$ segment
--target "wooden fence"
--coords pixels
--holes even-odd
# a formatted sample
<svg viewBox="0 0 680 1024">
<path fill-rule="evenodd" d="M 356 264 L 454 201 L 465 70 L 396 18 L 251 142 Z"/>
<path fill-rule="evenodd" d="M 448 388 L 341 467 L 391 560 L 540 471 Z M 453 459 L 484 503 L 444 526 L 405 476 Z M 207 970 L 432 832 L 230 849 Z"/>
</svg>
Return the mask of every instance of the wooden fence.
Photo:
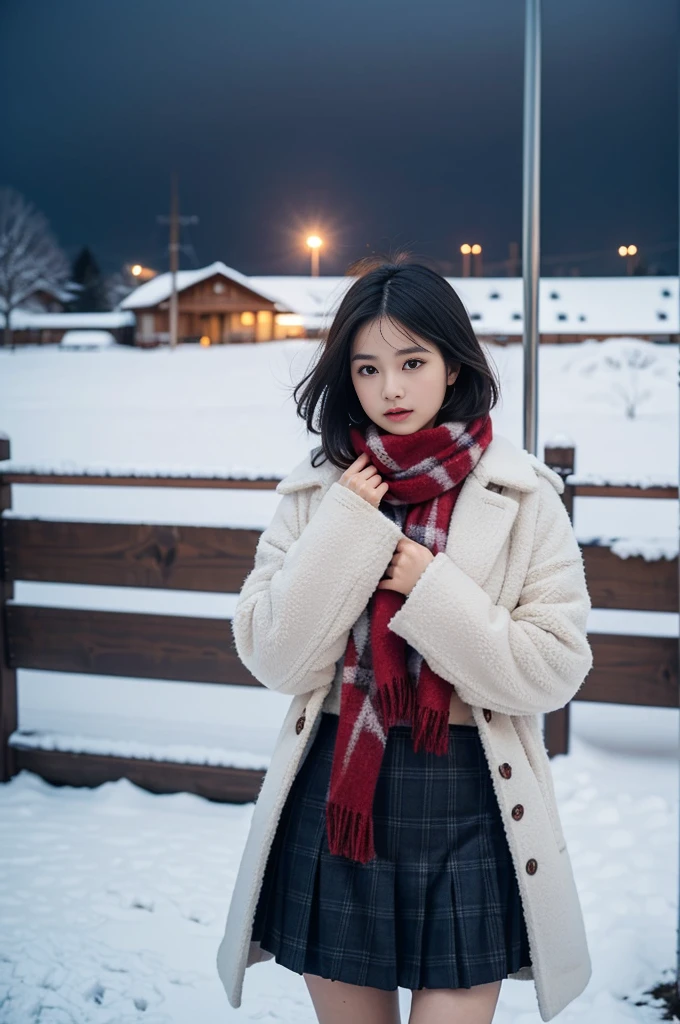
<svg viewBox="0 0 680 1024">
<path fill-rule="evenodd" d="M 678 707 L 678 638 L 622 634 L 589 633 L 589 639 L 594 655 L 594 665 L 574 700 L 661 707 Z M 595 544 L 582 544 L 582 549 L 591 601 L 594 609 L 678 612 L 678 558 L 649 561 L 640 556 L 621 558 L 608 548 Z M 586 497 L 653 499 L 678 499 L 678 487 L 648 487 L 578 484 L 567 482 L 574 469 L 574 448 L 545 448 L 544 461 L 565 479 L 564 503 L 572 518 L 574 499 Z M 569 752 L 569 705 L 545 716 L 545 741 L 550 755 Z"/>
<path fill-rule="evenodd" d="M 228 619 L 44 607 L 13 603 L 15 580 L 224 593 L 237 593 L 252 564 L 260 531 L 248 529 L 56 521 L 7 517 L 13 484 L 255 489 L 274 489 L 279 479 L 150 478 L 5 472 L 0 477 L 0 782 L 26 768 L 52 783 L 93 786 L 123 777 L 153 792 L 189 791 L 216 800 L 243 802 L 256 799 L 264 773 L 256 770 L 38 749 L 21 743 L 18 727 L 16 671 L 21 668 L 208 683 L 218 685 L 261 686 L 237 658 Z M 675 639 L 634 636 L 591 634 L 596 663 L 577 699 L 638 705 L 677 706 L 678 653 Z M 583 547 L 589 585 L 594 607 L 671 611 L 678 609 L 677 559 L 646 562 L 641 558 L 620 559 L 601 546 Z M 571 513 L 574 498 L 586 495 L 677 498 L 677 488 L 637 489 L 566 484 L 564 500 Z M 546 745 L 551 755 L 569 752 L 569 706 L 544 717 Z M 566 478 L 573 470 L 573 449 L 546 449 L 544 460 Z M 0 434 L 0 461 L 10 458 L 9 439 Z"/>
</svg>

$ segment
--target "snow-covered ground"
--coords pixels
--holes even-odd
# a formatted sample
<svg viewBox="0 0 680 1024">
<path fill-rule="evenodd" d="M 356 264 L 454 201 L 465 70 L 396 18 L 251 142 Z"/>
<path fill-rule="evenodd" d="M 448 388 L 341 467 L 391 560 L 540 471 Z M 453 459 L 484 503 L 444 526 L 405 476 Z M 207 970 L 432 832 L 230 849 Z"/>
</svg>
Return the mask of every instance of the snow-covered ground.
<svg viewBox="0 0 680 1024">
<path fill-rule="evenodd" d="M 270 961 L 247 970 L 242 1008 L 231 1011 L 215 973 L 214 957 L 253 805 L 221 807 L 188 795 L 152 796 L 123 781 L 93 790 L 55 789 L 24 773 L 0 789 L 0 1022 L 41 1024 L 214 1021 L 236 1018 L 291 1022 L 315 1020 L 303 980 Z M 316 342 L 291 341 L 207 349 L 67 351 L 42 347 L 0 351 L 0 427 L 12 440 L 12 468 L 145 474 L 284 475 L 316 441 L 295 416 L 290 390 L 316 353 Z M 658 1019 L 658 1013 L 634 1005 L 635 997 L 674 963 L 677 892 L 677 797 L 678 711 L 576 703 L 572 707 L 572 749 L 552 762 L 559 803 L 584 909 L 594 964 L 593 980 L 560 1019 L 611 1022 Z M 19 671 L 20 726 L 41 746 L 264 767 L 290 698 L 261 689 L 23 671 Z M 539 392 L 540 444 L 567 434 L 577 445 L 577 478 L 653 483 L 678 482 L 678 347 L 619 341 L 600 346 L 543 346 Z M 279 499 L 275 492 L 16 485 L 11 515 L 47 518 L 265 527 Z M 574 522 L 580 539 L 608 537 L 622 558 L 641 549 L 651 559 L 677 553 L 677 501 L 580 498 Z M 19 583 L 15 602 L 224 617 L 226 630 L 236 596 Z M 521 444 L 521 348 L 493 348 L 504 397 L 493 415 L 495 429 Z M 590 630 L 677 635 L 677 615 L 592 611 Z M 495 1021 L 531 1024 L 539 1021 L 532 984 L 505 981 Z M 411 996 L 401 993 L 404 1020 Z"/>
<path fill-rule="evenodd" d="M 0 790 L 0 817 L 3 839 L 0 849 L 0 1020 L 5 1024 L 142 1024 L 185 1024 L 250 1020 L 268 1024 L 312 1024 L 316 1020 L 303 978 L 270 961 L 247 968 L 241 1008 L 230 1008 L 214 968 L 214 959 L 253 805 L 216 805 L 190 795 L 153 796 L 124 781 L 94 789 L 56 789 L 24 772 Z M 677 845 L 677 771 L 673 760 L 608 753 L 575 737 L 571 754 L 552 761 L 560 811 L 582 903 L 593 962 L 593 975 L 584 993 L 559 1016 L 565 1024 L 617 1024 L 660 1020 L 658 1011 L 633 1004 L 673 964 Z M 532 982 L 504 981 L 494 1024 L 541 1024 Z M 410 992 L 399 990 L 403 1021 L 407 1020 Z"/>
</svg>

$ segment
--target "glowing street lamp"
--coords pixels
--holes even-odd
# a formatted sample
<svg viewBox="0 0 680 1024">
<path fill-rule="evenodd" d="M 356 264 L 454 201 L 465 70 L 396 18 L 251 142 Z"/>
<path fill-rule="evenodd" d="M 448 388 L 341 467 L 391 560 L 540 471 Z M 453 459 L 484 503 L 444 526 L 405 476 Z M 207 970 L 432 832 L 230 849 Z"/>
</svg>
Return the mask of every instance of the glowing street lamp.
<svg viewBox="0 0 680 1024">
<path fill-rule="evenodd" d="M 310 250 L 311 260 L 311 276 L 319 276 L 319 250 L 323 243 L 322 239 L 317 235 L 314 234 L 307 237 L 306 243 Z"/>
<path fill-rule="evenodd" d="M 478 243 L 471 245 L 466 243 L 460 246 L 460 251 L 463 257 L 462 277 L 470 277 L 471 260 L 471 256 L 479 256 L 478 260 L 475 266 L 476 276 L 481 276 L 481 262 L 482 246 Z"/>
<path fill-rule="evenodd" d="M 157 272 L 151 268 L 137 263 L 130 266 L 129 269 L 130 274 L 135 278 L 137 284 L 140 284 L 149 280 L 157 276 Z"/>
<path fill-rule="evenodd" d="M 637 256 L 638 250 L 637 246 L 633 245 L 627 246 L 623 245 L 618 248 L 618 254 L 623 258 Z M 629 275 L 633 273 L 634 266 L 636 261 L 632 259 L 627 259 L 627 272 Z"/>
</svg>

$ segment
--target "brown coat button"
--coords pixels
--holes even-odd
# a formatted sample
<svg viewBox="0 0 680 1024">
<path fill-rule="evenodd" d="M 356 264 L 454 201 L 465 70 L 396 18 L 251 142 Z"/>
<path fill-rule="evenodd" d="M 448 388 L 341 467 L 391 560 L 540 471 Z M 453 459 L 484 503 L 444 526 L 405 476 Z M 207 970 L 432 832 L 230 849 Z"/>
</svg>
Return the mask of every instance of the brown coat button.
<svg viewBox="0 0 680 1024">
<path fill-rule="evenodd" d="M 522 818 L 524 811 L 523 805 L 517 803 L 512 809 L 512 816 L 514 820 L 519 820 Z"/>
<path fill-rule="evenodd" d="M 492 714 L 490 710 L 485 708 L 483 711 L 484 717 L 487 722 L 491 720 Z"/>
<path fill-rule="evenodd" d="M 532 858 L 527 861 L 526 866 L 526 871 L 531 875 L 535 874 L 537 870 L 537 861 Z"/>
<path fill-rule="evenodd" d="M 499 771 L 502 777 L 507 779 L 511 777 L 512 773 L 511 765 L 506 762 L 499 766 Z"/>
<path fill-rule="evenodd" d="M 300 734 L 304 727 L 306 719 L 304 714 L 297 719 L 295 727 L 296 734 Z"/>
</svg>

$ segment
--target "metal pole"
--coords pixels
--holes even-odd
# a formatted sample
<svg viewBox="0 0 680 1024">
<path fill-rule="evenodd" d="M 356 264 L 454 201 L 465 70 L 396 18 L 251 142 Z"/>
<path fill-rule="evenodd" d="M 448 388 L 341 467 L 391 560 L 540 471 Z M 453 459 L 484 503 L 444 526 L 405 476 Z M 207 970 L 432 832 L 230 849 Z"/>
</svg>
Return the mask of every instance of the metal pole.
<svg viewBox="0 0 680 1024">
<path fill-rule="evenodd" d="M 171 195 L 170 232 L 169 252 L 170 260 L 171 286 L 169 324 L 170 334 L 170 346 L 173 350 L 177 347 L 178 333 L 178 308 L 177 285 L 177 275 L 179 256 L 179 233 L 177 175 L 173 171 L 172 178 Z"/>
<path fill-rule="evenodd" d="M 680 898 L 678 904 L 678 922 L 676 946 L 675 985 L 675 995 L 680 1000 Z M 680 314 L 680 150 L 678 156 L 677 180 L 678 190 L 678 310 Z M 680 51 L 678 57 L 678 87 L 677 94 L 678 108 L 677 112 L 678 130 L 680 134 Z M 680 513 L 678 519 L 678 590 L 680 594 Z M 678 508 L 680 512 L 680 463 L 678 469 Z M 678 846 L 678 878 L 680 887 L 680 840 Z M 680 659 L 680 634 L 678 640 L 678 656 Z M 680 685 L 678 691 L 678 704 L 680 707 Z M 680 325 L 678 331 L 678 340 L 680 349 Z M 680 369 L 679 367 L 678 383 L 680 386 Z"/>
<path fill-rule="evenodd" d="M 541 35 L 540 17 L 542 0 L 526 0 L 525 22 L 523 156 L 523 276 L 524 317 L 523 334 L 524 364 L 524 417 L 523 428 L 525 449 L 532 454 L 538 454 L 537 410 L 538 406 L 538 321 L 540 258 L 540 113 L 541 82 L 540 77 Z"/>
</svg>

